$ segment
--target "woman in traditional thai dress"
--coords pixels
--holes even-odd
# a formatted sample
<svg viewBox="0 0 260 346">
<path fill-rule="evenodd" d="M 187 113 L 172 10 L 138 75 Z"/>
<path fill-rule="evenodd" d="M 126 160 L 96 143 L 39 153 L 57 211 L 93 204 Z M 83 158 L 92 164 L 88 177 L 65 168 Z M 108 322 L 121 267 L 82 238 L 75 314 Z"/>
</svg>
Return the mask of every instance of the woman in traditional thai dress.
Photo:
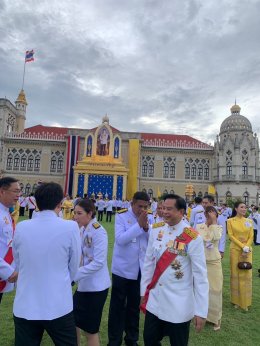
<svg viewBox="0 0 260 346">
<path fill-rule="evenodd" d="M 238 263 L 244 262 L 248 262 L 252 264 L 252 254 L 253 230 L 252 220 L 245 217 L 246 213 L 246 205 L 241 202 L 236 202 L 234 206 L 232 217 L 227 220 L 227 228 L 229 237 L 231 241 L 230 248 L 230 265 L 231 275 L 230 280 L 231 302 L 235 308 L 239 307 L 246 311 L 251 304 L 252 300 L 252 269 L 239 269 Z"/>
<path fill-rule="evenodd" d="M 208 312 L 207 321 L 214 324 L 213 329 L 216 331 L 220 329 L 222 313 L 222 299 L 223 277 L 221 259 L 220 253 L 218 249 L 219 241 L 221 237 L 222 233 L 222 226 L 217 224 L 217 220 L 218 214 L 216 210 L 213 206 L 208 206 L 205 210 L 206 223 L 202 224 L 197 224 L 196 228 L 199 233 L 203 239 L 205 252 L 209 285 L 209 308 Z"/>
<path fill-rule="evenodd" d="M 74 206 L 73 202 L 70 197 L 71 196 L 67 195 L 66 196 L 62 204 L 63 214 L 63 218 L 66 220 L 71 220 L 73 217 L 73 210 Z"/>
</svg>

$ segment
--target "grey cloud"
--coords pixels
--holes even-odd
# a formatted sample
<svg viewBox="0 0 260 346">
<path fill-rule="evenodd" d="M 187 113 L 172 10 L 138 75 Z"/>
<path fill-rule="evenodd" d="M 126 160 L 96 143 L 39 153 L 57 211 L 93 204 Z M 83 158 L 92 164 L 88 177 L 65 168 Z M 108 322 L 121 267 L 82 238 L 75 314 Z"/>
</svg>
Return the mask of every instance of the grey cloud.
<svg viewBox="0 0 260 346">
<path fill-rule="evenodd" d="M 35 48 L 35 62 L 26 65 L 26 80 L 25 89 L 28 101 L 27 125 L 59 123 L 63 126 L 97 126 L 104 114 L 109 113 L 111 125 L 123 131 L 166 132 L 170 129 L 180 132 L 184 131 L 204 140 L 214 140 L 221 123 L 229 113 L 229 109 L 236 96 L 244 113 L 257 126 L 258 109 L 260 104 L 259 92 L 260 48 L 258 42 L 259 22 L 258 15 L 260 7 L 259 1 L 240 2 L 223 0 L 217 3 L 212 0 L 206 2 L 193 0 L 184 2 L 176 0 L 154 1 L 133 1 L 103 0 L 84 2 L 54 1 L 51 6 L 48 1 L 38 4 L 34 1 L 20 2 L 0 1 L 0 35 L 4 38 L 0 50 L 0 86 L 1 96 L 13 100 L 17 97 L 22 80 L 23 54 L 24 49 Z M 207 123 L 207 131 L 201 131 L 201 125 Z M 162 122 L 154 121 L 157 117 L 162 116 Z M 153 121 L 147 123 L 149 116 Z"/>
</svg>

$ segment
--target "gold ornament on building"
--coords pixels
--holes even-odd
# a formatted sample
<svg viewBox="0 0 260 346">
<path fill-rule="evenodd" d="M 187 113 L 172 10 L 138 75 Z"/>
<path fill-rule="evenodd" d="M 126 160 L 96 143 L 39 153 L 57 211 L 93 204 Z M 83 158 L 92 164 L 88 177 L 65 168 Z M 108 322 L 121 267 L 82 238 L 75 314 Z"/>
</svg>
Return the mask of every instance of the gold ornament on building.
<svg viewBox="0 0 260 346">
<path fill-rule="evenodd" d="M 27 107 L 27 102 L 24 90 L 22 89 L 19 94 L 16 101 L 17 102 L 25 104 Z"/>
</svg>

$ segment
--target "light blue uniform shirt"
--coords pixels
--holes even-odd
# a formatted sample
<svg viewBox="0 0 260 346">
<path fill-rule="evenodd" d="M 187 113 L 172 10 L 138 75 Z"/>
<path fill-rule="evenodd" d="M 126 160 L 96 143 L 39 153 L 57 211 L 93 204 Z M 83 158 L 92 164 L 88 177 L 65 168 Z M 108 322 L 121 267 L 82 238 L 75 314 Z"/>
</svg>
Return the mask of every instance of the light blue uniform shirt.
<svg viewBox="0 0 260 346">
<path fill-rule="evenodd" d="M 143 263 L 148 242 L 149 234 L 142 229 L 139 225 L 136 217 L 131 208 L 126 211 L 120 212 L 116 214 L 115 223 L 115 239 L 113 255 L 112 260 L 112 273 L 124 278 L 128 279 L 132 279 L 136 280 L 138 278 L 139 270 L 142 270 Z"/>
</svg>

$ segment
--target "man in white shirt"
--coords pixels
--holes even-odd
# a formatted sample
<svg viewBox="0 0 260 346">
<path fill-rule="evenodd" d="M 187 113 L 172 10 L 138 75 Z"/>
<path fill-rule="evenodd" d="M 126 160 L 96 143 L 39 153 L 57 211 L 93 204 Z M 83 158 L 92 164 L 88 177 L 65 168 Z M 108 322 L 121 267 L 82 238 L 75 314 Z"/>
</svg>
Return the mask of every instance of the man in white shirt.
<svg viewBox="0 0 260 346">
<path fill-rule="evenodd" d="M 204 209 L 202 205 L 202 198 L 200 197 L 195 197 L 195 202 L 196 206 L 191 210 L 191 214 L 190 219 L 189 221 L 191 226 L 194 227 L 195 219 L 197 213 L 202 213 L 200 212 L 204 213 Z"/>
<path fill-rule="evenodd" d="M 15 225 L 9 212 L 9 208 L 16 204 L 19 198 L 20 194 L 20 186 L 17 180 L 11 177 L 5 177 L 0 179 L 0 303 L 2 298 L 3 293 L 7 292 L 12 291 L 14 287 L 14 283 L 17 279 L 18 274 L 15 270 L 15 265 L 13 259 L 12 247 L 12 243 L 14 232 Z"/>
<path fill-rule="evenodd" d="M 183 215 L 186 209 L 186 201 L 178 195 L 170 194 L 165 196 L 163 205 L 165 222 L 154 224 L 150 232 L 148 245 L 144 262 L 141 281 L 141 307 L 142 311 L 146 310 L 144 330 L 144 346 L 158 346 L 160 341 L 165 334 L 169 336 L 171 345 L 180 345 L 184 346 L 188 345 L 190 321 L 194 318 L 195 328 L 197 332 L 201 331 L 205 323 L 208 311 L 208 292 L 209 288 L 208 284 L 206 263 L 202 238 L 183 221 Z"/>
<path fill-rule="evenodd" d="M 27 202 L 29 213 L 29 219 L 33 218 L 32 217 L 33 211 L 37 208 L 36 203 L 36 201 L 33 193 L 31 193 L 30 196 L 27 197 Z"/>
<path fill-rule="evenodd" d="M 36 202 L 40 211 L 37 218 L 20 222 L 17 226 L 13 244 L 13 252 L 16 265 L 19 272 L 13 310 L 15 327 L 15 346 L 21 346 L 40 345 L 44 329 L 49 334 L 55 345 L 77 345 L 76 331 L 73 314 L 73 305 L 71 285 L 79 266 L 81 251 L 80 231 L 76 222 L 69 220 L 64 220 L 58 217 L 63 197 L 62 187 L 56 183 L 44 183 L 37 188 L 35 194 Z"/>
<path fill-rule="evenodd" d="M 25 209 L 27 205 L 27 199 L 25 195 L 26 194 L 22 194 L 19 198 L 19 203 L 20 207 L 19 212 L 19 216 L 24 216 Z"/>
<path fill-rule="evenodd" d="M 108 200 L 106 203 L 106 222 L 111 222 L 112 218 L 113 205 L 113 201 L 112 200 Z"/>
</svg>

